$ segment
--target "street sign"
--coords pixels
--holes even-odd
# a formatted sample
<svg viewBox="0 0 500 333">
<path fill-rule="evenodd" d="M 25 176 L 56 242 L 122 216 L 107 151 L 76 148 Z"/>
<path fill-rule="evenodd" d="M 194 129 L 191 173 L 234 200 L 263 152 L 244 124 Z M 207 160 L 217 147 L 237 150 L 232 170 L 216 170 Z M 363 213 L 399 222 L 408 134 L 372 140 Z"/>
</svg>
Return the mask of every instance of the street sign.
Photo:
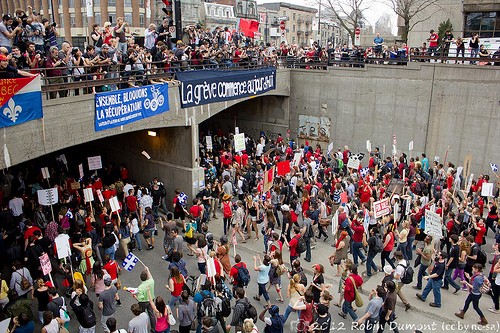
<svg viewBox="0 0 500 333">
<path fill-rule="evenodd" d="M 282 16 L 284 17 L 277 17 L 277 20 L 282 21 L 286 21 L 290 19 L 286 16 Z"/>
<path fill-rule="evenodd" d="M 285 21 L 281 21 L 280 24 L 280 28 L 281 30 L 285 30 L 286 26 L 286 25 Z"/>
<path fill-rule="evenodd" d="M 357 46 L 361 46 L 361 40 L 360 36 L 361 32 L 360 28 L 356 28 L 355 30 L 355 34 L 354 45 Z"/>
</svg>

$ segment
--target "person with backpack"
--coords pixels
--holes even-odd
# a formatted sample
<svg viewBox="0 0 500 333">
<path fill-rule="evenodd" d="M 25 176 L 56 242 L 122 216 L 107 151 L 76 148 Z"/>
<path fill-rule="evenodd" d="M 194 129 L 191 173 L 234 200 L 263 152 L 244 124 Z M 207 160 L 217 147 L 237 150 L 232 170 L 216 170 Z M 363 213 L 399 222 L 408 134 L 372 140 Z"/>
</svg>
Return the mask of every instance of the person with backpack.
<svg viewBox="0 0 500 333">
<path fill-rule="evenodd" d="M 352 303 L 355 301 L 356 289 L 361 288 L 363 283 L 363 279 L 358 274 L 358 265 L 354 264 L 350 266 L 350 273 L 347 277 L 345 281 L 344 290 L 344 301 L 342 304 L 341 312 L 338 312 L 340 316 L 345 319 L 348 313 L 354 322 L 358 319 L 358 317 L 353 308 Z"/>
<path fill-rule="evenodd" d="M 263 261 L 259 255 L 253 257 L 254 259 L 254 270 L 259 272 L 257 280 L 258 288 L 258 296 L 253 297 L 255 300 L 260 301 L 260 296 L 264 296 L 264 298 L 269 307 L 271 304 L 269 295 L 267 291 L 266 287 L 269 282 L 269 273 L 271 266 L 270 264 L 271 258 L 267 255 L 264 256 Z"/>
<path fill-rule="evenodd" d="M 397 264 L 395 269 L 394 278 L 396 282 L 397 288 L 397 294 L 405 306 L 405 311 L 408 311 L 411 307 L 410 303 L 406 299 L 402 291 L 402 289 L 406 283 L 405 276 L 406 274 L 406 278 L 409 278 L 409 271 L 411 268 L 411 273 L 413 276 L 413 271 L 411 267 L 409 262 L 404 259 L 401 251 L 397 251 L 393 254 L 397 261 Z"/>
<path fill-rule="evenodd" d="M 31 275 L 28 269 L 24 267 L 21 261 L 15 260 L 12 267 L 13 271 L 9 285 L 9 289 L 15 289 L 20 299 L 21 298 L 26 299 L 28 295 L 31 291 L 33 287 L 33 280 Z"/>
<path fill-rule="evenodd" d="M 89 299 L 88 295 L 83 293 L 82 289 L 77 289 L 75 296 L 71 300 L 70 304 L 72 308 L 76 315 L 78 321 L 80 325 L 79 328 L 79 333 L 95 333 L 96 323 L 96 318 L 95 314 L 93 310 L 93 302 Z M 75 303 L 78 298 L 80 305 L 78 305 Z"/>
<path fill-rule="evenodd" d="M 379 272 L 379 267 L 375 264 L 374 259 L 377 254 L 382 252 L 383 248 L 383 244 L 378 228 L 370 228 L 369 234 L 370 232 L 370 236 L 367 241 L 368 247 L 368 252 L 366 262 L 366 276 L 370 277 L 378 272 Z M 372 275 L 372 268 L 375 271 Z"/>
<path fill-rule="evenodd" d="M 218 282 L 220 283 L 216 283 L 215 292 L 216 315 L 216 319 L 224 330 L 226 333 L 226 325 L 225 318 L 229 317 L 231 313 L 231 304 L 229 296 L 227 295 L 222 282 Z"/>
<path fill-rule="evenodd" d="M 232 281 L 233 287 L 233 294 L 237 288 L 243 288 L 247 286 L 250 281 L 250 275 L 246 265 L 241 259 L 240 254 L 236 254 L 234 259 L 236 263 L 232 267 L 229 275 Z"/>
<path fill-rule="evenodd" d="M 209 317 L 216 318 L 216 306 L 214 298 L 214 294 L 211 291 L 211 282 L 207 279 L 205 284 L 201 285 L 201 290 L 195 294 L 194 299 L 195 303 L 198 305 L 197 310 L 197 317 L 198 325 L 195 333 L 201 333 L 201 327 L 202 329 L 201 320 L 205 317 Z"/>
<path fill-rule="evenodd" d="M 264 333 L 283 333 L 284 325 L 285 321 L 283 316 L 279 314 L 279 307 L 275 305 L 270 306 L 266 306 L 259 316 L 259 319 L 267 325 L 264 329 Z M 266 312 L 270 313 L 270 317 L 265 316 Z"/>
<path fill-rule="evenodd" d="M 226 235 L 231 223 L 231 220 L 233 216 L 231 199 L 231 195 L 229 194 L 224 194 L 222 198 L 222 202 L 223 220 L 223 227 L 224 235 Z"/>
<path fill-rule="evenodd" d="M 255 323 L 257 319 L 257 313 L 255 308 L 248 300 L 245 295 L 245 290 L 239 286 L 235 291 L 234 294 L 236 301 L 233 311 L 232 318 L 230 322 L 226 327 L 226 331 L 230 331 L 231 327 L 235 327 L 235 332 L 243 332 L 243 324 L 247 318 Z"/>
<path fill-rule="evenodd" d="M 301 252 L 298 251 L 299 240 L 302 238 L 301 231 L 301 230 L 298 226 L 294 226 L 293 229 L 294 233 L 294 237 L 288 242 L 286 238 L 284 240 L 284 244 L 289 248 L 290 256 L 290 263 L 292 264 L 294 260 L 298 258 Z"/>
<path fill-rule="evenodd" d="M 488 323 L 484 315 L 479 306 L 479 301 L 482 295 L 481 290 L 485 281 L 486 277 L 482 274 L 483 268 L 482 264 L 477 263 L 473 265 L 473 275 L 466 273 L 465 276 L 470 281 L 463 280 L 462 283 L 466 284 L 469 291 L 469 294 L 466 299 L 463 307 L 461 311 L 455 314 L 458 318 L 463 319 L 469 307 L 470 303 L 472 303 L 474 309 L 480 317 L 479 325 L 487 325 Z"/>
</svg>

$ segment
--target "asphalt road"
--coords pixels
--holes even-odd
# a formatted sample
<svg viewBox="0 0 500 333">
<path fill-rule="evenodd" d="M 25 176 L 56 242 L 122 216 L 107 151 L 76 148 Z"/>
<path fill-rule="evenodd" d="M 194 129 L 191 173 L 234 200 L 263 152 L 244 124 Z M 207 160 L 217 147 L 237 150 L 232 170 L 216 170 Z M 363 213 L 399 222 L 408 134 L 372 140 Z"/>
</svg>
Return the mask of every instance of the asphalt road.
<svg viewBox="0 0 500 333">
<path fill-rule="evenodd" d="M 471 306 L 464 320 L 457 321 L 453 314 L 462 306 L 466 297 L 466 292 L 461 292 L 455 296 L 451 292 L 442 290 L 443 307 L 439 309 L 432 308 L 428 305 L 432 300 L 432 292 L 425 304 L 415 297 L 415 290 L 409 286 L 405 286 L 404 292 L 412 307 L 410 311 L 405 312 L 400 299 L 396 312 L 398 317 L 397 321 L 400 332 L 413 332 L 417 330 L 424 332 L 475 332 L 484 331 L 500 332 L 499 316 L 486 311 L 492 304 L 491 297 L 483 296 L 480 305 L 490 324 L 479 331 L 480 326 L 476 324 L 479 318 Z M 165 287 L 168 277 L 167 262 L 161 259 L 164 253 L 162 246 L 163 233 L 161 230 L 156 238 L 156 248 L 150 251 L 134 252 L 149 268 L 155 280 L 155 294 L 163 297 L 168 301 L 170 293 Z M 325 277 L 326 283 L 332 283 L 330 290 L 334 296 L 333 304 L 338 301 L 338 278 L 333 276 L 334 270 L 329 264 L 327 258 L 332 253 L 331 236 L 328 242 L 319 241 L 312 251 L 312 264 L 302 261 L 310 282 L 312 278 L 312 272 L 311 267 L 313 263 L 321 263 L 326 267 Z M 257 293 L 256 273 L 250 269 L 253 265 L 253 256 L 263 252 L 262 236 L 260 241 L 249 240 L 246 244 L 239 243 L 236 247 L 237 251 L 249 267 L 252 279 L 246 291 L 248 297 L 260 313 L 265 304 L 264 300 L 259 303 L 251 298 Z M 122 301 L 122 306 L 118 307 L 115 315 L 119 328 L 127 329 L 129 320 L 134 317 L 129 308 L 136 301 L 128 292 L 121 290 L 119 294 Z M 353 330 L 350 318 L 344 319 L 338 315 L 339 308 L 332 305 L 329 310 L 332 317 L 332 330 L 349 332 Z M 143 268 L 139 262 L 132 272 L 122 271 L 120 278 L 124 287 L 137 287 L 140 283 L 140 274 Z M 368 302 L 367 294 L 372 289 L 382 280 L 382 272 L 366 281 L 363 288 L 365 306 Z M 222 233 L 222 218 L 210 221 L 210 231 L 216 235 L 217 240 Z M 185 256 L 188 266 L 189 275 L 200 275 L 194 257 Z M 89 291 L 90 297 L 93 302 L 98 320 L 96 332 L 104 332 L 100 326 L 100 312 L 97 307 L 97 300 L 93 291 Z M 69 327 L 69 332 L 78 332 L 78 322 L 74 316 Z M 290 322 L 296 319 L 296 314 L 291 314 L 287 322 L 284 332 L 292 332 Z M 273 301 L 283 313 L 288 303 L 286 299 L 284 303 Z M 286 276 L 282 276 L 283 280 L 283 293 L 285 297 L 288 284 Z M 276 300 L 277 294 L 273 287 L 270 292 L 271 300 Z M 365 307 L 356 310 L 359 317 L 363 315 Z M 258 326 L 262 333 L 265 324 L 259 321 Z M 288 258 L 288 251 L 284 250 L 284 258 Z M 360 273 L 364 272 L 364 266 L 359 266 Z M 121 257 L 119 253 L 116 260 L 121 263 Z M 375 260 L 378 265 L 380 261 L 378 257 Z M 35 332 L 39 331 L 39 323 Z M 289 260 L 285 259 L 287 266 Z M 230 257 L 234 256 L 233 250 Z M 386 326 L 385 332 L 389 331 Z"/>
</svg>

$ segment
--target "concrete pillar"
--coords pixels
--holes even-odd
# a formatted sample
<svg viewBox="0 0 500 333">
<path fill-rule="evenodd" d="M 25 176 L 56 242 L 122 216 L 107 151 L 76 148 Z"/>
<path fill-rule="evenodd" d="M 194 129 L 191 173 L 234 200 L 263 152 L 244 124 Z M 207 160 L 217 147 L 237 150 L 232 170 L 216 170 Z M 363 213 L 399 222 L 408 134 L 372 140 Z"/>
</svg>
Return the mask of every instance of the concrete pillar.
<svg viewBox="0 0 500 333">
<path fill-rule="evenodd" d="M 83 23 L 82 14 L 83 12 L 83 15 L 86 15 L 86 7 L 82 8 L 81 3 L 81 1 L 75 1 L 75 8 L 74 6 L 75 14 L 75 19 L 76 27 L 83 27 Z M 88 20 L 87 19 L 89 29 L 86 29 L 91 32 L 92 28 L 92 23 Z M 90 33 L 89 32 L 88 37 L 90 37 Z"/>
<path fill-rule="evenodd" d="M 69 9 L 69 0 L 63 0 L 62 3 L 62 12 L 63 16 L 64 32 L 65 40 L 66 40 L 72 43 L 71 24 Z"/>
</svg>

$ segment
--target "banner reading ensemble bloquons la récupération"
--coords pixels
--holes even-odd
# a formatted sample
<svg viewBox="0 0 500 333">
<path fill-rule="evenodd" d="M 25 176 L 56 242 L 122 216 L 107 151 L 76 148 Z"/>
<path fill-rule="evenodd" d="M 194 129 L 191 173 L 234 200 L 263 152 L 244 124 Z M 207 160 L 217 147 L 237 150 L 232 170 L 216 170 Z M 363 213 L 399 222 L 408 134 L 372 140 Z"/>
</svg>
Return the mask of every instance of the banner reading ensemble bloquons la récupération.
<svg viewBox="0 0 500 333">
<path fill-rule="evenodd" d="M 100 131 L 109 129 L 134 122 L 142 119 L 160 114 L 169 110 L 168 89 L 168 83 L 144 86 L 136 88 L 131 88 L 95 94 L 95 131 Z"/>
<path fill-rule="evenodd" d="M 192 107 L 194 106 L 237 99 L 245 97 L 260 95 L 268 91 L 276 89 L 276 67 L 268 67 L 266 68 L 251 70 L 231 70 L 227 71 L 219 70 L 205 70 L 176 72 L 176 78 L 181 81 L 180 90 L 182 108 Z"/>
</svg>

